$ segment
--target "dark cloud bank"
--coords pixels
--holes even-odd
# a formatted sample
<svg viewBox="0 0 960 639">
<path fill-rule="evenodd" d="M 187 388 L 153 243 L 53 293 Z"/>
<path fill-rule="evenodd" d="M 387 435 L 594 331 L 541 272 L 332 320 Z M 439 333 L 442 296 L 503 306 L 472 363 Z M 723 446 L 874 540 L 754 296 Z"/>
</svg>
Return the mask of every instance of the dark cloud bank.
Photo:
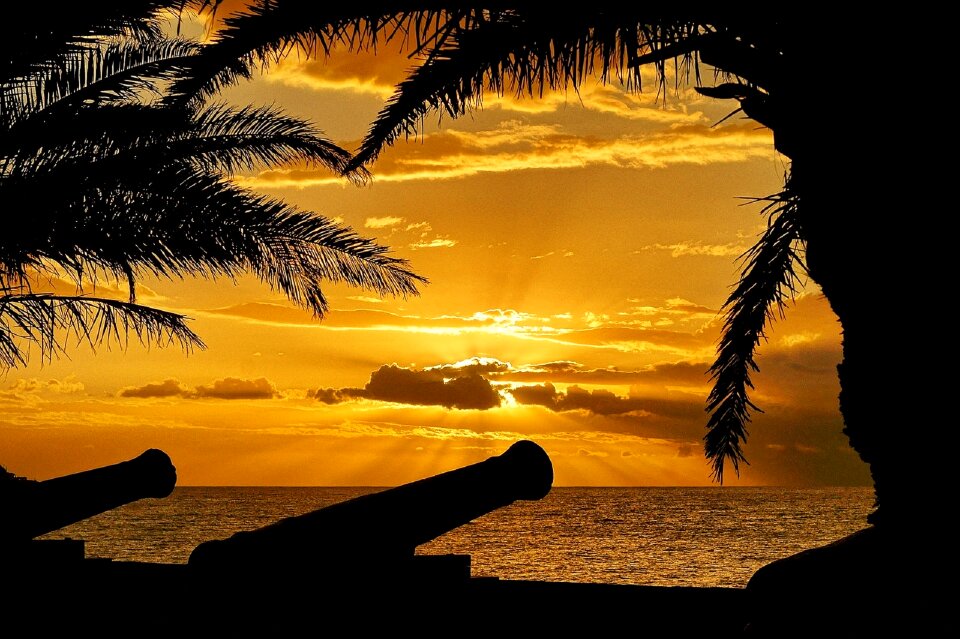
<svg viewBox="0 0 960 639">
<path fill-rule="evenodd" d="M 250 380 L 229 377 L 217 380 L 209 385 L 200 385 L 191 390 L 176 379 L 168 379 L 158 383 L 152 383 L 137 387 L 129 387 L 120 391 L 119 395 L 123 397 L 144 398 L 165 398 L 178 397 L 192 399 L 208 398 L 227 399 L 269 399 L 280 396 L 274 386 L 265 378 Z"/>
</svg>

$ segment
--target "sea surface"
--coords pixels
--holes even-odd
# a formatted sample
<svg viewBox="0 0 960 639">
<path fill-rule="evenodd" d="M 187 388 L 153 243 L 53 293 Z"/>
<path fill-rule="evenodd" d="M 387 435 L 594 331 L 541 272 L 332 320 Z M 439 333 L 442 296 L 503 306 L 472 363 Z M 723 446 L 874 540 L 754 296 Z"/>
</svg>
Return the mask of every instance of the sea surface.
<svg viewBox="0 0 960 639">
<path fill-rule="evenodd" d="M 678 586 L 743 587 L 756 569 L 773 560 L 835 540 L 864 527 L 873 500 L 870 488 L 792 489 L 778 488 L 709 487 L 705 488 L 555 488 L 541 501 L 520 501 L 477 519 L 418 548 L 418 554 L 470 554 L 473 575 L 512 579 Z M 330 487 L 178 487 L 169 498 L 141 500 L 52 533 L 46 537 L 85 539 L 87 556 L 129 561 L 185 563 L 192 549 L 202 541 L 227 537 L 237 531 L 257 528 L 282 518 L 297 515 L 378 489 Z"/>
</svg>

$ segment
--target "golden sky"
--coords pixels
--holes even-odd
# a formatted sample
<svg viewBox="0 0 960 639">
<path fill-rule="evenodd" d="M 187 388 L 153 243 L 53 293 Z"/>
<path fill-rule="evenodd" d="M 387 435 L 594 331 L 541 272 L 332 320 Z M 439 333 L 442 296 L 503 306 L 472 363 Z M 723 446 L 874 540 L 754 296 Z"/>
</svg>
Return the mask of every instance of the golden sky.
<svg viewBox="0 0 960 639">
<path fill-rule="evenodd" d="M 486 97 L 482 109 L 458 120 L 430 118 L 421 139 L 397 142 L 372 166 L 373 180 L 365 186 L 350 185 L 321 170 L 287 167 L 237 177 L 244 185 L 336 219 L 387 245 L 431 281 L 417 298 L 380 299 L 365 290 L 328 286 L 333 311 L 319 323 L 252 278 L 236 281 L 150 281 L 137 300 L 187 314 L 208 348 L 188 355 L 174 349 L 76 347 L 64 358 L 11 371 L 0 381 L 0 462 L 17 474 L 42 479 L 130 458 L 153 446 L 171 454 L 181 485 L 392 485 L 479 461 L 526 437 L 540 443 L 553 458 L 557 485 L 708 485 L 711 479 L 702 452 L 708 375 L 720 327 L 719 310 L 738 274 L 737 257 L 754 242 L 765 221 L 758 206 L 739 198 L 771 194 L 781 187 L 786 161 L 774 152 L 770 133 L 736 116 L 714 127 L 734 106 L 685 91 L 659 99 L 651 82 L 640 95 L 600 84 L 536 100 Z M 836 404 L 839 325 L 817 289 L 810 285 L 761 347 L 754 400 L 766 411 L 754 419 L 741 478 L 728 474 L 730 485 L 867 485 L 869 475 L 847 444 Z M 329 137 L 354 149 L 409 60 L 387 49 L 378 58 L 342 53 L 327 61 L 288 59 L 254 81 L 229 90 L 220 98 L 243 104 L 275 104 L 314 121 Z"/>
</svg>

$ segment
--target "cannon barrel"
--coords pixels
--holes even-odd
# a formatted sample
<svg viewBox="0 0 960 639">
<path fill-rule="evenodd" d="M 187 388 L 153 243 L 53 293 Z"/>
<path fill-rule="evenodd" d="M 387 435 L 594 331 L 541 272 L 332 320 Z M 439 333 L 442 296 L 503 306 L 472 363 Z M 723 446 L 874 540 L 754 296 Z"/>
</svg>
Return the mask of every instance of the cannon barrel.
<svg viewBox="0 0 960 639">
<path fill-rule="evenodd" d="M 416 547 L 476 518 L 518 500 L 537 500 L 549 493 L 553 479 L 552 464 L 545 451 L 532 441 L 518 441 L 502 454 L 475 464 L 379 492 L 369 494 L 300 515 L 283 519 L 259 529 L 237 533 L 227 539 L 204 542 L 195 548 L 189 560 L 191 566 L 221 570 L 280 569 L 304 565 L 332 569 L 350 563 L 383 563 L 412 557 Z"/>
<path fill-rule="evenodd" d="M 176 485 L 176 470 L 167 454 L 157 449 L 149 449 L 134 459 L 103 467 L 38 482 L 29 482 L 16 491 L 0 507 L 6 511 L 6 521 L 0 525 L 0 538 L 10 541 L 28 540 L 131 502 L 148 497 L 167 497 Z"/>
</svg>

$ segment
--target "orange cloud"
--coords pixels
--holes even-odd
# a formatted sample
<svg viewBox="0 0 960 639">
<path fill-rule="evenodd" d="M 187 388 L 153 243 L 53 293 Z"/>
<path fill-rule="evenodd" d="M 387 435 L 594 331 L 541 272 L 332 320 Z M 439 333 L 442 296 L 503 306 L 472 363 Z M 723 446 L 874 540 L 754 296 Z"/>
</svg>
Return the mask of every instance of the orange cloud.
<svg viewBox="0 0 960 639">
<path fill-rule="evenodd" d="M 385 99 L 393 93 L 395 86 L 417 65 L 416 61 L 388 50 L 352 52 L 335 48 L 329 56 L 307 58 L 303 55 L 294 54 L 271 66 L 265 75 L 266 81 L 318 91 L 343 91 L 374 96 Z"/>
<path fill-rule="evenodd" d="M 383 217 L 367 217 L 363 225 L 367 228 L 380 229 L 395 226 L 404 221 L 405 218 L 389 216 Z"/>
<path fill-rule="evenodd" d="M 583 410 L 599 415 L 617 415 L 634 414 L 640 418 L 658 414 L 666 417 L 687 419 L 701 417 L 703 413 L 702 398 L 681 400 L 667 400 L 636 396 L 623 397 L 605 389 L 588 390 L 575 385 L 568 388 L 565 392 L 557 390 L 551 382 L 540 385 L 511 387 L 508 391 L 518 403 L 543 406 L 551 410 L 559 412 Z"/>
<path fill-rule="evenodd" d="M 65 296 L 87 295 L 110 299 L 129 300 L 129 289 L 126 282 L 94 271 L 84 273 L 84 277 L 79 282 L 68 274 L 52 265 L 46 265 L 49 269 L 42 272 L 35 270 L 27 274 L 27 283 L 33 292 L 39 292 Z M 147 285 L 138 284 L 136 288 L 137 301 L 142 302 L 155 303 L 168 301 Z"/>
<path fill-rule="evenodd" d="M 701 165 L 746 161 L 757 157 L 770 157 L 773 153 L 770 132 L 747 124 L 713 128 L 703 125 L 694 125 L 656 132 L 624 134 L 609 138 L 576 135 L 566 132 L 560 125 L 528 125 L 515 121 L 508 121 L 491 130 L 472 132 L 450 129 L 425 135 L 421 144 L 401 143 L 387 150 L 372 169 L 375 181 L 392 182 L 465 178 L 482 174 L 532 170 L 580 169 L 592 166 L 608 166 L 637 169 L 656 169 L 680 164 Z M 343 183 L 341 179 L 311 168 L 287 168 L 264 171 L 256 175 L 235 178 L 244 186 L 252 188 L 301 188 Z"/>
<path fill-rule="evenodd" d="M 653 244 L 642 247 L 637 253 L 644 251 L 658 250 L 670 252 L 671 257 L 694 256 L 727 257 L 738 257 L 746 252 L 749 247 L 738 243 L 720 244 L 706 244 L 699 242 L 682 242 L 671 244 Z"/>
<path fill-rule="evenodd" d="M 176 396 L 185 397 L 192 395 L 190 390 L 182 386 L 180 382 L 174 379 L 168 379 L 158 383 L 151 383 L 138 387 L 130 387 L 122 389 L 119 394 L 122 397 L 151 398 L 176 397 Z"/>
<path fill-rule="evenodd" d="M 447 238 L 436 237 L 436 238 L 429 240 L 423 240 L 409 244 L 408 247 L 412 250 L 416 250 L 428 248 L 449 248 L 456 245 L 458 241 Z"/>
<path fill-rule="evenodd" d="M 485 334 L 529 340 L 539 340 L 558 345 L 604 348 L 626 353 L 646 352 L 662 354 L 664 361 L 684 358 L 702 361 L 713 353 L 716 332 L 703 330 L 702 321 L 696 323 L 694 331 L 672 330 L 655 326 L 650 321 L 627 318 L 614 319 L 604 316 L 591 316 L 579 324 L 562 318 L 543 317 L 513 310 L 493 309 L 468 316 L 452 315 L 425 317 L 399 314 L 373 309 L 338 310 L 329 314 L 321 322 L 305 311 L 284 305 L 265 303 L 248 303 L 223 308 L 191 312 L 196 316 L 211 314 L 267 324 L 311 326 L 319 330 L 360 331 L 393 331 L 455 336 L 473 334 Z M 677 310 L 679 321 L 686 317 L 701 319 L 696 313 L 685 316 L 686 311 Z M 587 323 L 590 328 L 574 328 Z"/>
<path fill-rule="evenodd" d="M 487 379 L 473 372 L 447 378 L 441 369 L 415 370 L 394 365 L 385 365 L 372 373 L 369 382 L 361 389 L 323 389 L 314 394 L 319 401 L 329 404 L 351 398 L 361 398 L 405 404 L 434 405 L 458 409 L 489 409 L 500 405 L 500 396 Z"/>
<path fill-rule="evenodd" d="M 492 371 L 488 374 L 497 381 L 527 382 L 548 380 L 557 383 L 614 385 L 649 385 L 702 387 L 710 381 L 706 373 L 710 363 L 682 361 L 680 362 L 659 364 L 638 370 L 596 369 L 587 369 L 582 365 L 575 362 L 555 362 L 531 365 L 503 371 Z"/>
<path fill-rule="evenodd" d="M 174 379 L 168 379 L 158 383 L 150 383 L 142 386 L 124 388 L 119 393 L 119 397 L 146 398 L 168 398 L 177 397 L 195 399 L 193 398 L 240 399 L 271 399 L 279 396 L 278 392 L 270 382 L 264 378 L 250 380 L 229 377 L 217 380 L 210 385 L 200 385 L 191 390 Z"/>
<path fill-rule="evenodd" d="M 629 91 L 617 84 L 585 83 L 575 91 L 547 91 L 541 96 L 532 97 L 507 91 L 503 96 L 490 92 L 483 96 L 481 109 L 531 114 L 553 113 L 565 109 L 576 108 L 624 119 L 673 126 L 708 123 L 708 119 L 701 111 L 689 110 L 689 106 L 705 100 L 691 88 L 681 90 L 668 105 L 656 91 Z M 421 61 L 403 54 L 399 47 L 351 52 L 342 47 L 336 48 L 329 55 L 309 57 L 295 53 L 271 66 L 265 75 L 266 81 L 317 91 L 340 91 L 377 97 L 386 101 L 410 72 L 419 65 Z M 653 69 L 643 69 L 644 86 L 656 86 L 656 81 Z"/>
<path fill-rule="evenodd" d="M 214 381 L 211 386 L 197 386 L 195 392 L 198 397 L 207 397 L 223 399 L 269 399 L 278 396 L 277 391 L 269 381 L 264 378 L 249 380 L 230 377 Z"/>
<path fill-rule="evenodd" d="M 42 393 L 69 394 L 82 392 L 85 388 L 83 383 L 72 379 L 61 380 L 55 379 L 42 380 L 35 378 L 28 379 L 19 379 L 14 382 L 12 386 L 0 392 L 5 395 L 19 395 L 23 393 Z"/>
</svg>

